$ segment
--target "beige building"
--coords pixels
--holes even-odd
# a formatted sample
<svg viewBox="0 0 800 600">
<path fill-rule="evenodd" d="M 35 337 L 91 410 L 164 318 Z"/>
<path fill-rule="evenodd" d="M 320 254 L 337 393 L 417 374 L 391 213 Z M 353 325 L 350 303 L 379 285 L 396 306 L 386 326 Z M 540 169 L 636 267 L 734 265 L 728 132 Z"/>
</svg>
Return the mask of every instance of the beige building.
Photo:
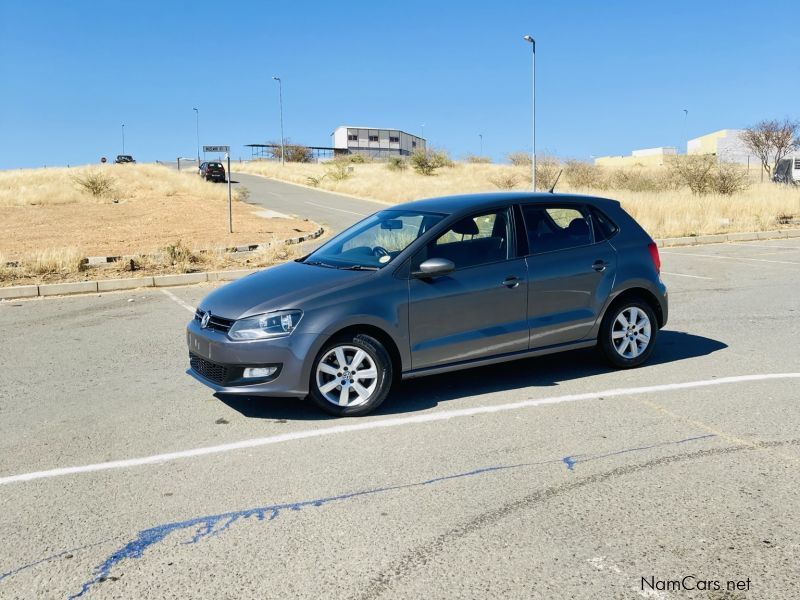
<svg viewBox="0 0 800 600">
<path fill-rule="evenodd" d="M 677 155 L 677 150 L 673 147 L 657 147 L 653 148 L 634 150 L 631 155 L 621 156 L 610 156 L 598 157 L 594 159 L 594 164 L 599 166 L 608 167 L 632 167 L 636 166 L 645 167 L 652 167 L 663 166 L 669 158 Z"/>
<path fill-rule="evenodd" d="M 715 155 L 718 161 L 757 165 L 758 161 L 744 143 L 741 137 L 743 130 L 733 129 L 723 129 L 687 141 L 687 155 Z"/>
</svg>

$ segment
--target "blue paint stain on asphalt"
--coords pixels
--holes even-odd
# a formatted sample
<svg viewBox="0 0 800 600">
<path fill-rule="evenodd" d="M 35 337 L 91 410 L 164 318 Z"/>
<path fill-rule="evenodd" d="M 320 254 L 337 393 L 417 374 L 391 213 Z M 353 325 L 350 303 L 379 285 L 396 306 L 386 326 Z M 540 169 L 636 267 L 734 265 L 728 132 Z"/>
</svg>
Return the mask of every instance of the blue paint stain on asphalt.
<svg viewBox="0 0 800 600">
<path fill-rule="evenodd" d="M 460 473 L 443 476 L 419 482 L 374 488 L 345 494 L 289 503 L 275 504 L 194 518 L 160 525 L 140 531 L 137 537 L 112 553 L 94 569 L 93 577 L 84 583 L 78 592 L 69 596 L 70 600 L 84 596 L 93 586 L 106 580 L 114 568 L 123 561 L 140 558 L 147 549 L 162 541 L 174 532 L 187 530 L 194 533 L 184 544 L 194 544 L 207 537 L 216 536 L 224 532 L 237 521 L 254 518 L 259 521 L 272 521 L 286 511 L 299 511 L 311 507 L 318 508 L 327 504 L 394 491 L 436 484 L 452 480 L 547 464 L 563 464 L 572 472 L 576 464 L 623 454 L 706 439 L 716 437 L 711 434 L 669 442 L 627 449 L 599 455 L 570 455 L 561 459 L 486 467 Z M 63 556 L 72 551 L 68 550 L 1 574 L 0 581 L 22 571 Z M 74 549 L 75 551 L 105 543 L 105 541 Z"/>
<path fill-rule="evenodd" d="M 707 434 L 707 435 L 691 437 L 676 441 L 662 443 L 625 449 L 609 453 L 597 455 L 591 455 L 584 458 L 580 458 L 581 455 L 571 455 L 560 459 L 566 466 L 568 470 L 573 471 L 576 464 L 610 457 L 628 453 L 642 451 L 661 447 L 681 444 L 693 441 L 701 440 L 716 437 L 715 434 Z"/>
</svg>

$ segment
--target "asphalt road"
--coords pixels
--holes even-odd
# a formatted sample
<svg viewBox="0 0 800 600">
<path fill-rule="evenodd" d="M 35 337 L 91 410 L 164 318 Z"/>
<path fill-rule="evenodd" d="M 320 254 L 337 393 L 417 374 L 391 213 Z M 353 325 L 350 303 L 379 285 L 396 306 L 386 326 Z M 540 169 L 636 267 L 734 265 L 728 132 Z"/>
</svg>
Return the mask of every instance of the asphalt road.
<svg viewBox="0 0 800 600">
<path fill-rule="evenodd" d="M 183 327 L 211 285 L 1 303 L 0 386 L 0 598 L 619 598 L 788 599 L 800 597 L 799 556 L 800 372 L 800 239 L 672 249 L 662 255 L 671 301 L 670 321 L 648 366 L 628 371 L 612 371 L 591 351 L 582 351 L 405 382 L 391 395 L 378 414 L 360 419 L 332 420 L 299 400 L 217 398 L 187 375 Z M 666 579 L 697 585 L 700 580 L 718 581 L 722 591 L 675 591 Z M 744 589 L 726 593 L 728 579 Z"/>
<path fill-rule="evenodd" d="M 357 221 L 388 206 L 384 203 L 359 199 L 305 187 L 297 186 L 255 175 L 237 173 L 234 167 L 233 180 L 250 191 L 248 202 L 260 205 L 267 209 L 285 214 L 309 218 L 319 223 L 332 232 L 339 232 Z"/>
<path fill-rule="evenodd" d="M 247 202 L 264 208 L 280 215 L 308 218 L 322 225 L 327 233 L 337 233 L 356 222 L 373 213 L 386 207 L 386 203 L 355 198 L 312 188 L 294 185 L 255 175 L 236 172 L 236 163 L 232 163 L 232 185 L 246 187 L 250 192 Z M 165 165 L 175 167 L 175 163 L 166 162 Z M 193 164 L 183 169 L 196 169 Z"/>
</svg>

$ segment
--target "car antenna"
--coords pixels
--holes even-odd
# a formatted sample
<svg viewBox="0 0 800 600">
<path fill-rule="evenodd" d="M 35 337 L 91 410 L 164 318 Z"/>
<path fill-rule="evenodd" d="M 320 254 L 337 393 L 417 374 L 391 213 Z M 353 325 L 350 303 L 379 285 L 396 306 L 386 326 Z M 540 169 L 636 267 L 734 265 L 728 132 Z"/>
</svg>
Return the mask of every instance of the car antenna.
<svg viewBox="0 0 800 600">
<path fill-rule="evenodd" d="M 550 194 L 554 193 L 555 188 L 561 175 L 563 171 L 563 170 L 564 169 L 560 170 L 552 186 L 549 191 Z"/>
</svg>

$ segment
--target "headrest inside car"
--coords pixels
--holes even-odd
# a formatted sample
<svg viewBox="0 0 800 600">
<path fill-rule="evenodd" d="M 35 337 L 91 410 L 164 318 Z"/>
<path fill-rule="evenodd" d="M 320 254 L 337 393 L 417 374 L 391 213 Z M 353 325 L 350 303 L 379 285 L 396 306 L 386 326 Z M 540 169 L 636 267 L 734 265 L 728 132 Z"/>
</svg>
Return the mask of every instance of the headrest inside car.
<svg viewBox="0 0 800 600">
<path fill-rule="evenodd" d="M 473 219 L 468 218 L 460 221 L 455 224 L 452 229 L 456 234 L 465 235 L 477 235 L 479 232 L 478 226 Z"/>
<path fill-rule="evenodd" d="M 576 218 L 571 221 L 567 229 L 568 235 L 575 236 L 586 236 L 589 232 L 589 227 L 585 219 L 581 218 Z"/>
</svg>

